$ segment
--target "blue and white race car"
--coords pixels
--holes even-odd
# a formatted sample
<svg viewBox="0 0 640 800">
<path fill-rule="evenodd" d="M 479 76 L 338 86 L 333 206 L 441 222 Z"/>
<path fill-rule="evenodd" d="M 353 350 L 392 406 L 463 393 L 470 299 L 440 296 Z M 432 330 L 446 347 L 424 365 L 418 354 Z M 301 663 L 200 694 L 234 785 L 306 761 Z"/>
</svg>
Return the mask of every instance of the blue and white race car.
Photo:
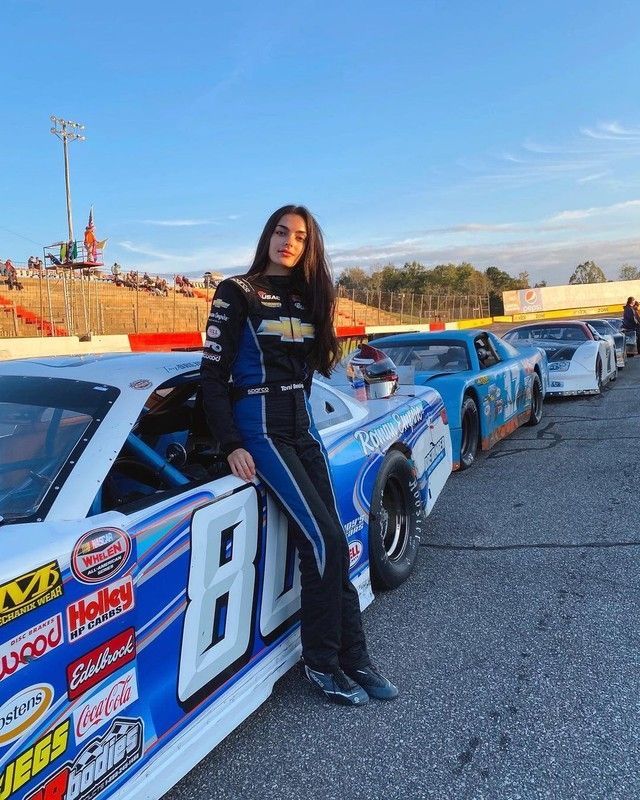
<svg viewBox="0 0 640 800">
<path fill-rule="evenodd" d="M 299 658 L 299 571 L 286 520 L 260 482 L 246 483 L 232 475 L 203 422 L 198 355 L 191 353 L 153 353 L 7 361 L 0 364 L 0 798 L 70 800 L 158 798 L 269 696 L 274 684 Z M 400 390 L 390 398 L 362 401 L 316 381 L 311 396 L 316 422 L 329 452 L 338 504 L 349 542 L 351 575 L 364 607 L 373 600 L 372 585 L 395 587 L 411 573 L 427 517 L 451 472 L 450 435 L 442 399 L 434 389 Z"/>
<path fill-rule="evenodd" d="M 453 331 L 434 333 L 409 333 L 382 337 L 374 340 L 373 345 L 389 355 L 400 371 L 403 382 L 432 386 L 441 394 L 445 403 L 451 427 L 454 469 L 465 469 L 474 462 L 479 446 L 485 451 L 523 424 L 537 425 L 542 417 L 543 402 L 548 383 L 547 361 L 544 352 L 534 347 L 524 351 L 517 350 L 490 332 L 481 330 Z"/>
</svg>

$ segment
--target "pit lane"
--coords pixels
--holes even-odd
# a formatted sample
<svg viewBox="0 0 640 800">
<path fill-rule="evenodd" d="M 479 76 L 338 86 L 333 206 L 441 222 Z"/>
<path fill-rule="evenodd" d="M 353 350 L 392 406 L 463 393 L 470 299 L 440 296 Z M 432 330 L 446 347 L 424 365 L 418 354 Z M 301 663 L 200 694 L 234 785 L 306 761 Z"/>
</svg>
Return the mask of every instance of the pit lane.
<svg viewBox="0 0 640 800">
<path fill-rule="evenodd" d="M 601 397 L 547 401 L 540 427 L 522 428 L 480 458 L 471 470 L 451 476 L 429 522 L 430 537 L 424 542 L 414 576 L 397 591 L 380 595 L 364 617 L 372 656 L 401 687 L 402 697 L 390 704 L 372 702 L 357 711 L 326 704 L 294 669 L 278 683 L 271 698 L 164 797 L 168 800 L 235 798 L 429 798 L 433 800 L 543 798 L 633 798 L 640 797 L 638 715 L 639 700 L 640 578 L 637 499 L 640 432 L 640 358 L 634 358 Z"/>
</svg>

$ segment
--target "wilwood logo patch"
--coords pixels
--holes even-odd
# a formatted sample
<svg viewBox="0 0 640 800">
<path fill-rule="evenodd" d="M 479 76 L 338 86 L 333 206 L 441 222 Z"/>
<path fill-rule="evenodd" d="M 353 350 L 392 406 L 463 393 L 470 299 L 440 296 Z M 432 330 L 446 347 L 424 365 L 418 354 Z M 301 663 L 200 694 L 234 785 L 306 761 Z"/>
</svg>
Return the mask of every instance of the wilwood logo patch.
<svg viewBox="0 0 640 800">
<path fill-rule="evenodd" d="M 107 580 L 117 574 L 126 563 L 131 551 L 131 541 L 127 533 L 115 528 L 103 528 L 83 534 L 74 547 L 71 559 L 71 566 L 74 576 L 80 581 L 86 583 L 97 583 Z"/>
<path fill-rule="evenodd" d="M 67 675 L 68 695 L 70 700 L 75 699 L 91 688 L 125 664 L 135 659 L 136 653 L 135 632 L 134 628 L 128 628 L 108 641 L 90 651 L 72 663 L 67 668 Z"/>
<path fill-rule="evenodd" d="M 104 735 L 94 739 L 78 754 L 73 762 L 68 762 L 34 791 L 25 800 L 92 800 L 130 768 L 142 755 L 144 733 L 143 720 L 117 717 Z"/>
<path fill-rule="evenodd" d="M 24 667 L 32 660 L 40 657 L 64 642 L 62 618 L 61 613 L 56 615 L 32 627 L 0 646 L 0 681 L 5 678 L 15 673 Z"/>
<path fill-rule="evenodd" d="M 63 590 L 60 569 L 56 559 L 42 566 L 25 573 L 14 579 L 0 585 L 0 625 L 3 625 L 49 602 L 54 599 L 62 596 Z"/>
</svg>

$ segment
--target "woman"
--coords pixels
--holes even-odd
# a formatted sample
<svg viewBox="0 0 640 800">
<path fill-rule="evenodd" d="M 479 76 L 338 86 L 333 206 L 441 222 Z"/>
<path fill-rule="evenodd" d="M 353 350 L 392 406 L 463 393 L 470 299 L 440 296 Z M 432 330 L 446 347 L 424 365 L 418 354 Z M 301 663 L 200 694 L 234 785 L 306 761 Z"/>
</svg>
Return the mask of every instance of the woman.
<svg viewBox="0 0 640 800">
<path fill-rule="evenodd" d="M 204 405 L 209 427 L 225 453 L 234 476 L 248 481 L 259 475 L 287 516 L 300 557 L 301 579 L 301 635 L 306 676 L 333 702 L 357 706 L 371 698 L 392 699 L 399 691 L 371 665 L 363 633 L 357 592 L 348 577 L 349 556 L 346 539 L 338 514 L 330 476 L 327 455 L 312 419 L 308 400 L 314 370 L 328 376 L 340 353 L 333 326 L 335 295 L 319 226 L 306 207 L 289 205 L 276 210 L 264 227 L 248 274 L 220 282 L 212 302 L 201 367 Z"/>
</svg>

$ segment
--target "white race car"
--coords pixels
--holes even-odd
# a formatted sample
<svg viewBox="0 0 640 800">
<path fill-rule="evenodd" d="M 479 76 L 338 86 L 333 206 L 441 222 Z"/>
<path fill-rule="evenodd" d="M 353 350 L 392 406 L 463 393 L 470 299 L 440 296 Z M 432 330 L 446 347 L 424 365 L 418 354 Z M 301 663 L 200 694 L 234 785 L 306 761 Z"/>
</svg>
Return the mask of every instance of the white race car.
<svg viewBox="0 0 640 800">
<path fill-rule="evenodd" d="M 300 577 L 286 519 L 259 481 L 248 483 L 233 476 L 203 420 L 198 354 L 183 352 L 18 360 L 0 362 L 0 797 L 35 800 L 151 800 L 158 798 L 269 696 L 274 682 L 300 658 Z M 439 393 L 429 387 L 400 387 L 391 398 L 366 400 L 316 381 L 310 396 L 314 419 L 328 451 L 337 502 L 349 545 L 351 576 L 363 607 L 373 600 L 372 585 L 392 588 L 409 576 L 426 530 L 425 520 L 451 471 L 451 443 L 446 411 Z"/>
<path fill-rule="evenodd" d="M 550 379 L 547 394 L 552 396 L 600 394 L 604 386 L 617 378 L 617 368 L 615 348 L 612 338 L 604 339 L 592 326 L 582 321 L 556 321 L 552 322 L 538 322 L 520 326 L 506 333 L 503 338 L 515 347 L 527 347 L 536 346 L 544 350 L 547 355 Z"/>
<path fill-rule="evenodd" d="M 620 330 L 607 318 L 590 318 L 583 321 L 596 330 L 600 336 L 606 339 L 611 338 L 615 349 L 616 357 L 616 362 L 619 369 L 623 369 L 626 365 L 627 356 L 626 339 L 625 334 Z"/>
</svg>

